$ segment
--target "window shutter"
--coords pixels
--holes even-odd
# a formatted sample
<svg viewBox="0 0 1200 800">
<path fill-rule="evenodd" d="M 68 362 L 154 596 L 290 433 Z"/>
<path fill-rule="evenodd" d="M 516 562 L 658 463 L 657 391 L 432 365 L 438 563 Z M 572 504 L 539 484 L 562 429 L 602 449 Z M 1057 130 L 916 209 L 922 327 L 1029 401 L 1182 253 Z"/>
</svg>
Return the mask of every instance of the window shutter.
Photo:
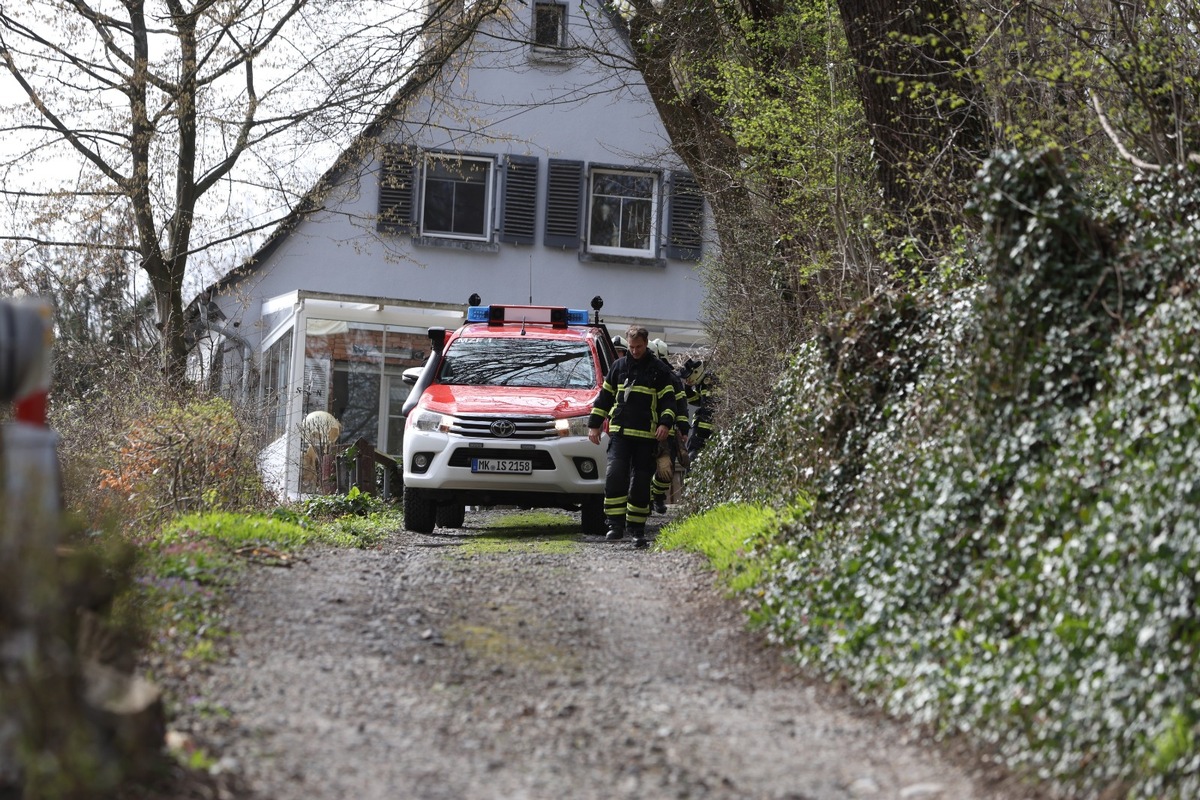
<svg viewBox="0 0 1200 800">
<path fill-rule="evenodd" d="M 416 150 L 407 146 L 391 144 L 385 145 L 381 155 L 378 230 L 399 233 L 413 233 L 415 222 L 414 216 L 417 168 L 418 164 Z"/>
<path fill-rule="evenodd" d="M 694 261 L 700 258 L 702 249 L 703 227 L 703 197 L 693 176 L 685 172 L 672 172 L 668 212 L 667 257 L 673 259 Z"/>
<path fill-rule="evenodd" d="M 539 161 L 537 157 L 509 155 L 505 166 L 502 215 L 499 241 L 506 243 L 533 245 L 535 239 L 537 189 L 539 170 Z"/>
<path fill-rule="evenodd" d="M 550 159 L 548 163 L 548 172 L 544 242 L 546 246 L 577 249 L 580 244 L 580 238 L 584 185 L 584 162 Z"/>
</svg>

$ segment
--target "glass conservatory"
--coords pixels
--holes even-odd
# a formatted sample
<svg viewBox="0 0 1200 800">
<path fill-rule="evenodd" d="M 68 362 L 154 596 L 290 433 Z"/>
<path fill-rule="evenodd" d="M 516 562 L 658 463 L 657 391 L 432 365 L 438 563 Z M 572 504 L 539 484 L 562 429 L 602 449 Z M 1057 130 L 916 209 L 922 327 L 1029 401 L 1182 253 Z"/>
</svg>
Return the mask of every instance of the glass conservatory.
<svg viewBox="0 0 1200 800">
<path fill-rule="evenodd" d="M 260 466 L 268 486 L 291 498 L 320 491 L 327 483 L 332 457 L 361 439 L 394 458 L 400 457 L 403 426 L 401 409 L 410 388 L 402 379 L 403 370 L 423 365 L 429 352 L 429 327 L 457 328 L 463 322 L 466 306 L 298 291 L 263 301 L 259 326 L 261 342 L 252 342 L 237 333 L 238 326 L 211 324 L 198 349 L 214 383 L 262 409 L 265 446 L 260 453 Z"/>
</svg>

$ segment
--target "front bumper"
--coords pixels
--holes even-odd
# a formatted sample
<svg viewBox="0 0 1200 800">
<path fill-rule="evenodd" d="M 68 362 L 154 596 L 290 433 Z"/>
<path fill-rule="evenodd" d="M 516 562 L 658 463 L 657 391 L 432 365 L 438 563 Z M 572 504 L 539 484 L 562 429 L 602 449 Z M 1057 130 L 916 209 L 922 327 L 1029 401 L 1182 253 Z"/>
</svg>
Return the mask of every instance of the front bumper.
<svg viewBox="0 0 1200 800">
<path fill-rule="evenodd" d="M 405 486 L 431 490 L 450 490 L 458 494 L 475 491 L 482 492 L 550 493 L 572 495 L 603 494 L 606 462 L 605 444 L 592 444 L 586 437 L 566 436 L 528 441 L 491 439 L 481 440 L 438 431 L 419 431 L 410 429 L 405 434 L 403 464 Z M 472 460 L 481 458 L 499 460 L 530 460 L 534 470 L 527 474 L 472 472 Z"/>
</svg>

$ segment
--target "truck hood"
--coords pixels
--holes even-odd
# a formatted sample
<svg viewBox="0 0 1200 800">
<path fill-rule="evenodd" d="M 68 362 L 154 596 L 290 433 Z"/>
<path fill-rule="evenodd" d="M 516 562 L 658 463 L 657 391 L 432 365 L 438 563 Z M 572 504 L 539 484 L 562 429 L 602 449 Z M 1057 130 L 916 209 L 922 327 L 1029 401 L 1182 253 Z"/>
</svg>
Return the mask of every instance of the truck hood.
<svg viewBox="0 0 1200 800">
<path fill-rule="evenodd" d="M 535 415 L 562 418 L 578 416 L 590 413 L 597 394 L 597 389 L 580 390 L 576 389 L 450 385 L 446 384 L 435 384 L 428 386 L 418 406 L 431 411 L 453 415 L 463 414 L 502 415 Z"/>
</svg>

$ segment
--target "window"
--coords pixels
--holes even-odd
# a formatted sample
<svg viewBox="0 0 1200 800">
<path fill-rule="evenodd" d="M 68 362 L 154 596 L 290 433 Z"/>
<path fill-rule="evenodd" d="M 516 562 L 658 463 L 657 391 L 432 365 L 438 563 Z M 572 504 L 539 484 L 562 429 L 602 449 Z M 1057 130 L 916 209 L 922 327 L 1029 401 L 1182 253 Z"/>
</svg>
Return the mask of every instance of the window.
<svg viewBox="0 0 1200 800">
<path fill-rule="evenodd" d="M 589 389 L 596 385 L 595 368 L 590 347 L 586 342 L 566 340 L 502 337 L 464 337 L 455 340 L 447 350 L 437 380 L 442 383 L 459 385 Z"/>
<path fill-rule="evenodd" d="M 287 421 L 292 347 L 292 332 L 289 330 L 269 347 L 262 359 L 262 387 L 268 439 L 273 440 L 284 433 Z"/>
<path fill-rule="evenodd" d="M 589 252 L 652 257 L 656 255 L 655 224 L 658 180 L 655 173 L 594 169 L 590 177 L 590 197 L 587 239 Z"/>
<path fill-rule="evenodd" d="M 485 241 L 490 238 L 493 162 L 489 158 L 429 154 L 425 157 L 421 205 L 421 231 L 422 235 Z"/>
<path fill-rule="evenodd" d="M 560 3 L 538 2 L 534 4 L 534 23 L 532 44 L 538 48 L 557 49 L 565 46 L 566 14 L 566 6 Z"/>
</svg>

